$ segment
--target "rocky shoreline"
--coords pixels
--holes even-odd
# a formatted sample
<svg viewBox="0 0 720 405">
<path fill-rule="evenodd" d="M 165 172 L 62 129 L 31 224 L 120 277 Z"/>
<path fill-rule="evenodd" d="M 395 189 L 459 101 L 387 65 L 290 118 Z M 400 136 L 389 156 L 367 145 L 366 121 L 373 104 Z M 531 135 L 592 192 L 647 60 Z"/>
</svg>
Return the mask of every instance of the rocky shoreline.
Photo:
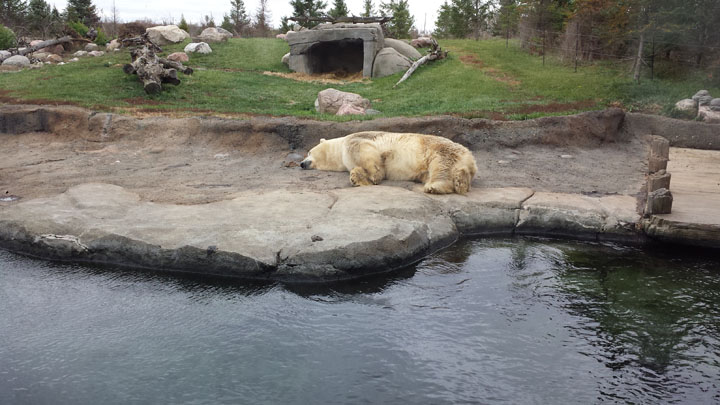
<svg viewBox="0 0 720 405">
<path fill-rule="evenodd" d="M 512 123 L 437 117 L 336 123 L 276 119 L 250 120 L 137 119 L 68 108 L 1 106 L 0 111 L 0 136 L 9 149 L 8 160 L 0 169 L 0 187 L 19 199 L 0 201 L 0 247 L 36 257 L 219 276 L 299 282 L 318 282 L 353 278 L 400 269 L 466 235 L 535 235 L 642 244 L 656 240 L 710 247 L 720 246 L 720 226 L 681 223 L 661 216 L 644 215 L 649 147 L 645 140 L 648 117 L 629 117 L 620 109 Z M 344 173 L 317 172 L 310 177 L 292 165 L 287 156 L 301 156 L 315 138 L 341 136 L 353 131 L 386 128 L 418 132 L 441 130 L 473 150 L 481 170 L 469 195 L 426 195 L 419 184 L 389 181 L 380 186 L 351 188 Z M 688 136 L 689 141 L 717 145 L 716 139 L 699 129 Z M 187 130 L 190 122 L 197 132 Z"/>
</svg>

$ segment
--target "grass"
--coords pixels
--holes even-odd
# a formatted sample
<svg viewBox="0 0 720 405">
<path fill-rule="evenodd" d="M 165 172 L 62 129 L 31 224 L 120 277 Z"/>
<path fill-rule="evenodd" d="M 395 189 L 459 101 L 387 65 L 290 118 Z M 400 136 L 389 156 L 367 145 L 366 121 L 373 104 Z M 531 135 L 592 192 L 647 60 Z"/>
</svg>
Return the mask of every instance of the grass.
<svg viewBox="0 0 720 405">
<path fill-rule="evenodd" d="M 702 87 L 720 95 L 720 88 L 709 86 L 706 78 L 697 73 L 675 79 L 643 80 L 640 85 L 631 81 L 626 68 L 602 63 L 581 67 L 576 74 L 571 67 L 549 57 L 543 67 L 541 57 L 530 55 L 513 44 L 506 49 L 504 40 L 441 40 L 441 46 L 451 52 L 449 58 L 420 68 L 411 78 L 396 89 L 391 88 L 402 74 L 369 81 L 330 85 L 313 82 L 301 82 L 281 77 L 264 75 L 265 71 L 289 73 L 279 59 L 288 51 L 287 43 L 281 39 L 231 39 L 228 43 L 212 44 L 213 54 L 192 56 L 188 65 L 195 69 L 193 76 L 182 76 L 180 86 L 164 86 L 164 92 L 155 96 L 146 96 L 137 77 L 122 73 L 121 65 L 130 60 L 126 52 L 119 52 L 96 58 L 83 58 L 78 62 L 0 75 L 0 94 L 6 102 L 67 103 L 104 111 L 130 112 L 197 113 L 237 115 L 262 114 L 278 116 L 290 115 L 339 120 L 357 119 L 357 117 L 339 117 L 319 115 L 314 111 L 314 101 L 319 91 L 331 87 L 360 94 L 371 100 L 374 108 L 382 112 L 381 116 L 416 116 L 442 114 L 509 119 L 525 119 L 549 115 L 565 114 L 617 105 L 633 110 L 650 110 L 668 114 L 677 100 L 689 97 Z M 182 50 L 184 43 L 165 47 L 166 53 Z"/>
</svg>

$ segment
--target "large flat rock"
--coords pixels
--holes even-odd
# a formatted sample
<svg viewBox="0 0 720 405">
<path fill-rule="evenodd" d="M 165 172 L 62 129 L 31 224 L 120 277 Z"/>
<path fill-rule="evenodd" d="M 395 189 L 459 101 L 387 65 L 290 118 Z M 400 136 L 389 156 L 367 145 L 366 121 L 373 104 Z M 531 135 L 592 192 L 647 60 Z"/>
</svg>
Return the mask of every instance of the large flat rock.
<svg viewBox="0 0 720 405">
<path fill-rule="evenodd" d="M 246 278 L 303 281 L 322 281 L 352 278 L 374 273 L 385 272 L 407 265 L 454 241 L 463 234 L 560 234 L 611 240 L 627 238 L 640 219 L 634 212 L 635 198 L 625 196 L 592 197 L 536 192 L 527 188 L 475 189 L 466 196 L 452 195 L 432 196 L 398 187 L 378 186 L 321 191 L 263 190 L 239 193 L 226 200 L 204 204 L 186 205 L 144 201 L 136 194 L 116 185 L 90 183 L 72 187 L 60 195 L 18 202 L 0 207 L 0 246 L 28 254 L 53 259 L 119 264 L 124 266 Z"/>
</svg>

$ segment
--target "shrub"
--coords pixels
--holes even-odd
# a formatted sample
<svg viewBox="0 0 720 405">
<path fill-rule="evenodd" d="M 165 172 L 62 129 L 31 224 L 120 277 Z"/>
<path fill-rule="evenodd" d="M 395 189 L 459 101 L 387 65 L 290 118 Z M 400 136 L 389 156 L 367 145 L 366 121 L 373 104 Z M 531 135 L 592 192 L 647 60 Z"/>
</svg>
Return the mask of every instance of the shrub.
<svg viewBox="0 0 720 405">
<path fill-rule="evenodd" d="M 76 32 L 81 38 L 85 38 L 87 33 L 90 29 L 81 22 L 77 21 L 78 22 L 68 22 L 67 25 Z"/>
<path fill-rule="evenodd" d="M 98 45 L 102 46 L 106 45 L 109 41 L 108 37 L 106 35 L 103 30 L 99 28 L 98 31 L 97 36 L 94 42 Z"/>
<path fill-rule="evenodd" d="M 16 46 L 17 42 L 16 41 L 16 37 L 12 30 L 0 24 L 0 50 L 4 50 Z"/>
</svg>

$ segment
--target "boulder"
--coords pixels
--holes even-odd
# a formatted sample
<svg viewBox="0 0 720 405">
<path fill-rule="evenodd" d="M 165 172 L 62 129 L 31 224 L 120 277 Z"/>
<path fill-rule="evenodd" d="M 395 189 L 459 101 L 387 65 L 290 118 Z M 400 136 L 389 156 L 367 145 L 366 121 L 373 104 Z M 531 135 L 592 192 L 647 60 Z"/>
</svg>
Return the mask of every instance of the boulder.
<svg viewBox="0 0 720 405">
<path fill-rule="evenodd" d="M 331 88 L 319 92 L 315 104 L 317 112 L 322 113 L 336 114 L 344 104 L 355 106 L 362 109 L 363 111 L 371 106 L 370 101 L 355 93 L 344 92 Z"/>
<path fill-rule="evenodd" d="M 720 98 L 715 98 L 713 99 L 712 99 L 709 105 L 710 109 L 714 111 L 720 111 Z"/>
<path fill-rule="evenodd" d="M 42 61 L 44 62 L 49 55 L 48 53 L 42 52 L 34 52 L 32 55 L 32 57 L 40 61 Z"/>
<path fill-rule="evenodd" d="M 372 77 L 379 78 L 395 74 L 400 72 L 404 72 L 414 63 L 408 58 L 392 48 L 386 47 L 381 50 L 376 56 L 373 65 Z"/>
<path fill-rule="evenodd" d="M 208 44 L 204 42 L 195 43 L 193 42 L 185 46 L 184 51 L 186 53 L 193 53 L 208 54 L 212 52 L 212 50 Z"/>
<path fill-rule="evenodd" d="M 720 124 L 720 111 L 716 111 L 712 110 L 710 106 L 700 106 L 698 110 L 698 114 L 697 118 L 702 121 L 706 123 L 713 124 Z"/>
<path fill-rule="evenodd" d="M 98 51 L 99 50 L 99 46 L 97 44 L 93 43 L 89 43 L 85 45 L 84 50 L 88 52 Z"/>
<path fill-rule="evenodd" d="M 338 110 L 335 115 L 339 116 L 348 115 L 365 115 L 367 110 L 361 107 L 351 104 L 343 104 Z"/>
<path fill-rule="evenodd" d="M 221 28 L 210 27 L 203 30 L 200 35 L 197 39 L 201 42 L 211 43 L 215 43 L 219 42 L 226 41 L 234 35 L 228 31 Z"/>
<path fill-rule="evenodd" d="M 290 53 L 287 53 L 282 57 L 281 62 L 287 66 L 289 66 L 290 57 Z"/>
<path fill-rule="evenodd" d="M 420 48 L 430 47 L 432 44 L 432 38 L 428 37 L 421 37 L 414 39 L 410 42 L 413 47 Z"/>
<path fill-rule="evenodd" d="M 86 51 L 78 51 L 74 53 L 73 56 L 78 57 L 86 56 L 89 53 Z"/>
<path fill-rule="evenodd" d="M 691 98 L 698 103 L 698 106 L 705 106 L 709 105 L 713 98 L 707 90 L 700 90 Z"/>
<path fill-rule="evenodd" d="M 184 52 L 176 52 L 169 55 L 168 55 L 167 59 L 173 61 L 182 63 L 190 61 L 188 55 Z"/>
<path fill-rule="evenodd" d="M 9 66 L 26 67 L 30 66 L 30 61 L 27 57 L 20 55 L 14 55 L 4 60 L 2 63 L 3 66 Z"/>
<path fill-rule="evenodd" d="M 73 58 L 68 61 L 71 62 L 76 62 L 80 60 L 76 57 Z"/>
<path fill-rule="evenodd" d="M 279 39 L 285 40 L 286 38 L 286 34 L 284 34 L 280 33 L 282 34 L 278 34 L 277 33 L 276 38 Z"/>
<path fill-rule="evenodd" d="M 46 62 L 59 63 L 60 63 L 64 60 L 63 59 L 60 55 L 55 54 L 51 54 L 46 58 Z"/>
<path fill-rule="evenodd" d="M 106 51 L 113 51 L 120 48 L 121 47 L 121 43 L 116 40 L 118 39 L 113 39 L 113 40 L 109 42 L 106 46 Z"/>
<path fill-rule="evenodd" d="M 147 28 L 146 32 L 150 40 L 160 46 L 172 43 L 180 43 L 191 36 L 185 31 L 179 28 L 175 25 L 168 25 L 166 26 L 159 26 Z"/>
<path fill-rule="evenodd" d="M 403 41 L 395 39 L 389 38 L 385 38 L 385 46 L 390 47 L 396 50 L 396 51 L 410 59 L 415 60 L 419 59 L 422 55 L 411 45 Z"/>
<path fill-rule="evenodd" d="M 3 59 L 9 57 L 11 55 L 13 55 L 8 51 L 4 50 L 0 50 L 0 59 Z"/>
<path fill-rule="evenodd" d="M 88 56 L 99 57 L 104 55 L 104 52 L 102 51 L 90 51 L 92 52 L 88 52 Z"/>
<path fill-rule="evenodd" d="M 690 112 L 695 113 L 695 110 L 696 112 L 698 106 L 696 101 L 692 99 L 683 99 L 675 104 L 675 109 L 681 111 L 686 112 Z"/>
<path fill-rule="evenodd" d="M 34 40 L 30 41 L 30 45 L 31 47 L 39 44 L 44 41 L 39 39 L 38 40 Z"/>
</svg>

